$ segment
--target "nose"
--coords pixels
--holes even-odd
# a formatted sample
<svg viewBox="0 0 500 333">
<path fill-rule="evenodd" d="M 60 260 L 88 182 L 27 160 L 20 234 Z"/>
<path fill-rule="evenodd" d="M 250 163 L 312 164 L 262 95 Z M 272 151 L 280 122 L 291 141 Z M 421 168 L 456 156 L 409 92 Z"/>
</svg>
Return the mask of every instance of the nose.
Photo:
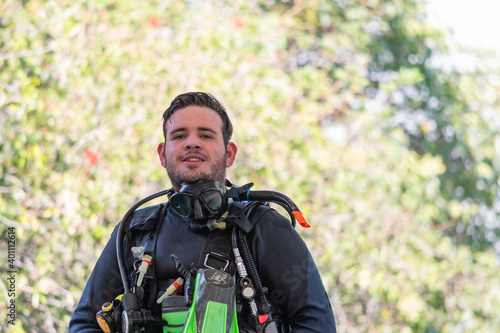
<svg viewBox="0 0 500 333">
<path fill-rule="evenodd" d="M 197 135 L 189 135 L 186 140 L 185 143 L 184 148 L 189 150 L 190 149 L 196 149 L 201 147 L 201 144 L 199 139 Z"/>
</svg>

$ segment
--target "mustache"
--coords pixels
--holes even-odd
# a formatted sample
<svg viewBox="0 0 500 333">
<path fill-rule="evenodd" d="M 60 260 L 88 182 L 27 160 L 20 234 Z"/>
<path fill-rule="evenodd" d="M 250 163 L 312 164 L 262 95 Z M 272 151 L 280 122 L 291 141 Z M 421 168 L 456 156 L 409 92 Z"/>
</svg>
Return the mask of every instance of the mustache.
<svg viewBox="0 0 500 333">
<path fill-rule="evenodd" d="M 179 157 L 179 160 L 184 160 L 188 156 L 194 154 L 198 155 L 204 159 L 205 160 L 209 159 L 208 158 L 208 156 L 200 151 L 198 150 L 192 150 L 185 153 L 185 154 Z"/>
</svg>

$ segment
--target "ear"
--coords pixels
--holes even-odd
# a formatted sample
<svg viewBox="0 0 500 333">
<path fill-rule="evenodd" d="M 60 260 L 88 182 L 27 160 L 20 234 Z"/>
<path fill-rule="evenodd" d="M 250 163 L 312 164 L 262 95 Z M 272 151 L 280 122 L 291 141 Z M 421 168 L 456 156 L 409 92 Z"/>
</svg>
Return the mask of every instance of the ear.
<svg viewBox="0 0 500 333">
<path fill-rule="evenodd" d="M 165 149 L 165 143 L 160 143 L 158 146 L 157 151 L 160 161 L 161 164 L 163 168 L 166 168 L 166 164 Z"/>
<path fill-rule="evenodd" d="M 236 145 L 232 142 L 229 142 L 227 145 L 226 158 L 226 167 L 230 167 L 233 164 L 236 157 L 237 151 L 238 150 Z"/>
</svg>

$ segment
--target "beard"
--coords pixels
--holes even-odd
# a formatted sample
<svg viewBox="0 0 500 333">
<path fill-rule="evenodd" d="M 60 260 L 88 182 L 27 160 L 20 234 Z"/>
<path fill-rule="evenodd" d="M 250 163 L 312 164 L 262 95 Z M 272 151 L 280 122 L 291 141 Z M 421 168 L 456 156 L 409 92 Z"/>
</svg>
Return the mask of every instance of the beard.
<svg viewBox="0 0 500 333">
<path fill-rule="evenodd" d="M 192 182 L 203 179 L 204 180 L 215 180 L 219 181 L 224 184 L 226 176 L 226 164 L 227 158 L 225 154 L 219 159 L 215 160 L 211 167 L 210 171 L 199 171 L 194 168 L 190 170 L 186 171 L 181 171 L 175 168 L 175 163 L 169 162 L 169 159 L 166 159 L 166 167 L 167 173 L 170 179 L 173 189 L 177 192 L 180 188 L 182 183 L 187 182 Z"/>
</svg>

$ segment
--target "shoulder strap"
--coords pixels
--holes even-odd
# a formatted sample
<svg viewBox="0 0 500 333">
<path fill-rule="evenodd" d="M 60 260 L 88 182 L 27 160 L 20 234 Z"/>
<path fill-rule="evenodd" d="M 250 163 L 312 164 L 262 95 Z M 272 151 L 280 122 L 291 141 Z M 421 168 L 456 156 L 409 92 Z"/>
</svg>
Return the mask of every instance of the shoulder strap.
<svg viewBox="0 0 500 333">
<path fill-rule="evenodd" d="M 146 284 L 146 288 L 139 288 L 135 291 L 143 305 L 147 305 L 154 304 L 157 289 L 156 278 L 156 272 L 154 264 L 157 240 L 161 226 L 166 215 L 168 203 L 148 207 L 135 212 L 127 232 L 126 243 L 124 247 L 125 255 L 127 259 L 127 268 L 129 272 L 129 280 L 132 286 L 136 281 L 137 277 L 133 267 L 133 264 L 135 260 L 130 249 L 135 246 L 144 246 L 144 253 L 149 254 L 153 256 L 153 265 L 149 266 L 144 278 L 150 281 Z"/>
<path fill-rule="evenodd" d="M 232 250 L 231 234 L 233 228 L 230 227 L 223 230 L 218 229 L 210 231 L 206 240 L 199 258 L 198 267 L 203 268 L 221 269 L 233 275 L 235 272 L 235 268 Z"/>
</svg>

